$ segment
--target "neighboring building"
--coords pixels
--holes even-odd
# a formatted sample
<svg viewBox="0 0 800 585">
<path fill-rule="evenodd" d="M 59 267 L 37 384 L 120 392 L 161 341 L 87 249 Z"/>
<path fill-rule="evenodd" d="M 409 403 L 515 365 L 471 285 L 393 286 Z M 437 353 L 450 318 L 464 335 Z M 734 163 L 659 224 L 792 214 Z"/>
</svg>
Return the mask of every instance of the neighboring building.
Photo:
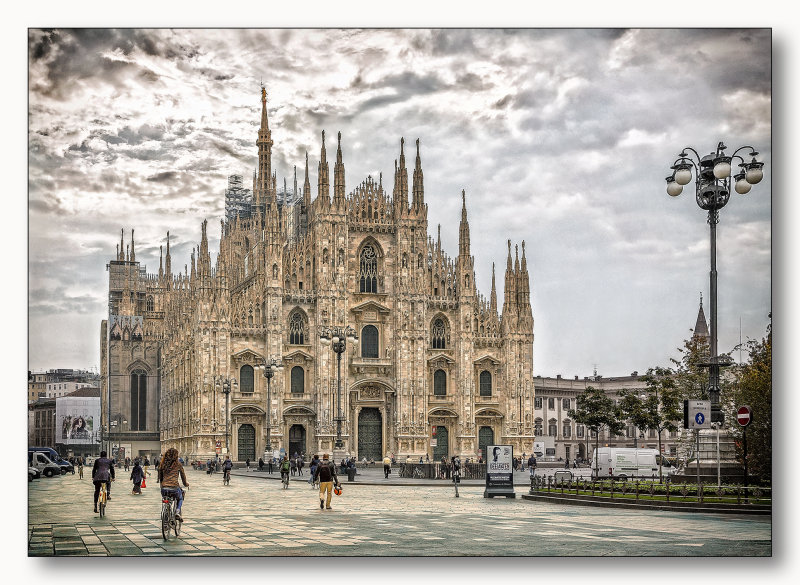
<svg viewBox="0 0 800 585">
<path fill-rule="evenodd" d="M 55 430 L 56 400 L 54 399 L 42 398 L 29 405 L 29 411 L 33 417 L 29 416 L 29 446 L 35 446 L 55 448 Z"/>
<path fill-rule="evenodd" d="M 331 197 L 324 131 L 318 167 L 317 196 L 312 202 L 307 157 L 304 187 L 278 196 L 264 91 L 257 142 L 259 166 L 254 178 L 250 213 L 225 213 L 219 252 L 212 266 L 205 220 L 202 224 L 200 244 L 183 272 L 172 273 L 169 239 L 157 274 L 149 274 L 135 259 L 133 231 L 128 249 L 122 241 L 109 268 L 109 319 L 101 325 L 104 386 L 104 418 L 128 420 L 133 453 L 177 447 L 187 459 L 211 457 L 217 442 L 226 445 L 226 419 L 231 418 L 228 439 L 234 460 L 256 459 L 265 451 L 268 426 L 273 448 L 309 453 L 334 451 L 337 407 L 341 406 L 345 453 L 379 460 L 389 451 L 401 458 L 429 455 L 435 460 L 455 454 L 475 458 L 488 444 L 512 444 L 519 453 L 533 441 L 533 321 L 525 247 L 508 246 L 502 315 L 498 307 L 493 267 L 492 290 L 488 301 L 476 288 L 465 193 L 462 198 L 458 254 L 453 259 L 442 249 L 441 238 L 429 238 L 419 141 L 410 190 L 402 138 L 391 197 L 370 175 L 347 195 L 340 133 L 338 139 Z M 322 326 L 354 326 L 360 341 L 341 356 L 341 405 L 337 405 L 337 355 L 319 339 Z M 271 404 L 267 404 L 267 381 L 256 367 L 274 357 L 286 367 L 271 380 Z M 229 416 L 218 380 L 226 376 L 238 381 L 229 398 Z"/>
<path fill-rule="evenodd" d="M 536 392 L 534 408 L 534 420 L 536 440 L 545 443 L 550 451 L 545 453 L 545 460 L 574 459 L 585 460 L 591 458 L 595 445 L 595 436 L 583 426 L 570 419 L 567 411 L 576 407 L 576 398 L 590 386 L 603 390 L 606 395 L 616 401 L 620 401 L 619 392 L 623 390 L 632 391 L 644 390 L 646 386 L 636 371 L 629 376 L 607 378 L 597 375 L 580 379 L 577 375 L 572 379 L 563 378 L 559 375 L 554 378 L 534 377 Z M 600 432 L 600 446 L 658 448 L 658 438 L 655 431 L 645 431 L 628 424 L 622 435 L 609 435 L 607 429 Z M 667 456 L 677 456 L 680 432 L 662 432 L 662 450 Z M 528 445 L 528 454 L 532 446 Z"/>
<path fill-rule="evenodd" d="M 47 397 L 47 384 L 51 379 L 52 376 L 46 372 L 29 372 L 28 387 L 28 403 L 31 404 L 42 398 Z"/>
<path fill-rule="evenodd" d="M 64 396 L 82 388 L 93 387 L 98 387 L 93 384 L 85 382 L 51 382 L 46 384 L 46 398 L 55 398 Z"/>
<path fill-rule="evenodd" d="M 41 446 L 52 447 L 65 457 L 72 454 L 93 455 L 99 454 L 101 434 L 100 425 L 100 389 L 96 387 L 83 387 L 64 396 L 40 399 L 29 406 L 29 427 L 28 436 L 29 446 Z"/>
</svg>

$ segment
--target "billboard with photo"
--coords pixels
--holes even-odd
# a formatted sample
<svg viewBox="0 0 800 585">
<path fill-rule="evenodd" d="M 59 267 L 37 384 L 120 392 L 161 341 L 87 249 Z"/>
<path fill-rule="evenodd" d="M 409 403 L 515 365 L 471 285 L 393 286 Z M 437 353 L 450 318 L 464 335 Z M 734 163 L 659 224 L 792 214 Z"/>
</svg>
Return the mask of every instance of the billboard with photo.
<svg viewBox="0 0 800 585">
<path fill-rule="evenodd" d="M 65 397 L 56 399 L 56 433 L 55 442 L 63 444 L 89 444 L 98 436 L 101 408 L 99 397 Z"/>
</svg>

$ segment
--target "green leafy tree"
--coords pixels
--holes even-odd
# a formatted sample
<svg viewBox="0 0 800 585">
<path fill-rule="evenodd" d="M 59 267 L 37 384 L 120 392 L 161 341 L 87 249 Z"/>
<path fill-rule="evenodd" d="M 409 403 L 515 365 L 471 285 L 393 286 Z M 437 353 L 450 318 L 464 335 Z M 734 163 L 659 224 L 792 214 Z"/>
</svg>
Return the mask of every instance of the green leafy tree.
<svg viewBox="0 0 800 585">
<path fill-rule="evenodd" d="M 599 469 L 597 460 L 598 456 L 599 440 L 600 431 L 604 428 L 608 428 L 610 434 L 620 434 L 625 426 L 622 412 L 611 398 L 607 397 L 603 391 L 589 385 L 584 392 L 576 397 L 576 407 L 568 411 L 568 416 L 578 423 L 583 424 L 586 428 L 595 433 L 595 470 Z"/>
<path fill-rule="evenodd" d="M 646 385 L 645 390 L 624 390 L 619 393 L 621 400 L 619 405 L 623 414 L 639 429 L 656 431 L 658 436 L 659 452 L 662 453 L 662 431 L 677 431 L 679 422 L 682 417 L 682 397 L 679 389 L 676 385 L 674 373 L 670 369 L 661 367 L 649 368 L 642 378 Z M 662 466 L 662 459 L 659 457 L 659 482 L 663 481 Z"/>
<path fill-rule="evenodd" d="M 748 361 L 735 371 L 734 381 L 728 394 L 730 398 L 725 401 L 726 421 L 729 431 L 736 443 L 737 458 L 743 463 L 743 446 L 742 441 L 744 428 L 736 422 L 736 412 L 738 408 L 745 405 L 750 406 L 753 412 L 752 422 L 747 428 L 747 438 L 748 454 L 747 458 L 748 472 L 766 481 L 771 481 L 772 461 L 772 354 L 772 333 L 769 325 L 766 337 L 759 341 L 752 340 L 742 345 L 748 352 Z"/>
<path fill-rule="evenodd" d="M 675 388 L 679 393 L 682 400 L 706 399 L 709 379 L 709 370 L 701 364 L 709 360 L 710 350 L 708 340 L 704 337 L 694 336 L 690 339 L 684 341 L 683 347 L 678 349 L 682 356 L 678 359 L 670 358 L 673 365 L 672 374 Z M 650 368 L 652 370 L 661 368 Z"/>
</svg>

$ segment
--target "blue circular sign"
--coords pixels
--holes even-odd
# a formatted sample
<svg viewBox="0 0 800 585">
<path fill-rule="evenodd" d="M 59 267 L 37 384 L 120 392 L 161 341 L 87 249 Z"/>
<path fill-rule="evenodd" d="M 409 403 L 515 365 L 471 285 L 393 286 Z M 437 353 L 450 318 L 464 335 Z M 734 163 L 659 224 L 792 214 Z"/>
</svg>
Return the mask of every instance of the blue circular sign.
<svg viewBox="0 0 800 585">
<path fill-rule="evenodd" d="M 698 425 L 702 425 L 704 421 L 704 417 L 703 413 L 699 412 L 698 412 L 695 417 L 695 420 Z"/>
</svg>

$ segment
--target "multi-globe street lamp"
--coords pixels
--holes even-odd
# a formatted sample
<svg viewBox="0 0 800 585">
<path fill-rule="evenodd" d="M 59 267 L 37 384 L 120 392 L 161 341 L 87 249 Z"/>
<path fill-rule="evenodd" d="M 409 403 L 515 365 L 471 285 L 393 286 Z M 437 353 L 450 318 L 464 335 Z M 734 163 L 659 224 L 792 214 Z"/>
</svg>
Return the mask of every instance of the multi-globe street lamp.
<svg viewBox="0 0 800 585">
<path fill-rule="evenodd" d="M 756 160 L 758 153 L 750 146 L 738 147 L 731 156 L 725 154 L 726 147 L 721 141 L 714 152 L 702 157 L 693 148 L 685 147 L 672 166 L 673 174 L 666 178 L 668 194 L 673 197 L 680 195 L 684 186 L 691 182 L 693 169 L 695 177 L 696 202 L 701 209 L 708 211 L 708 223 L 710 227 L 710 295 L 711 299 L 710 352 L 709 360 L 703 365 L 709 368 L 708 396 L 711 403 L 711 423 L 723 424 L 724 417 L 719 405 L 719 372 L 721 366 L 731 365 L 728 359 L 717 355 L 717 280 L 716 257 L 716 226 L 719 221 L 719 211 L 729 202 L 732 183 L 737 193 L 743 195 L 748 193 L 753 185 L 759 183 L 763 177 L 763 163 Z M 738 159 L 739 172 L 731 178 L 731 162 Z M 743 155 L 752 159 L 748 162 L 739 151 L 748 151 Z"/>
<path fill-rule="evenodd" d="M 260 365 L 256 366 L 256 369 L 261 370 L 267 381 L 267 421 L 266 450 L 272 458 L 271 433 L 271 421 L 272 417 L 271 402 L 271 380 L 274 375 L 284 369 L 282 362 L 275 358 L 264 359 Z"/>
<path fill-rule="evenodd" d="M 340 450 L 343 446 L 341 435 L 342 418 L 341 413 L 341 355 L 346 349 L 346 341 L 354 345 L 358 343 L 358 337 L 355 330 L 349 326 L 344 327 L 338 326 L 323 326 L 321 329 L 320 340 L 323 345 L 332 345 L 333 350 L 337 356 L 337 414 L 336 418 L 337 428 L 337 435 L 335 443 L 335 448 Z"/>
<path fill-rule="evenodd" d="M 238 383 L 235 377 L 227 377 L 222 376 L 215 378 L 215 386 L 220 388 L 226 399 L 225 433 L 225 445 L 226 453 L 230 455 L 229 446 L 229 396 L 232 388 L 238 387 Z"/>
</svg>

